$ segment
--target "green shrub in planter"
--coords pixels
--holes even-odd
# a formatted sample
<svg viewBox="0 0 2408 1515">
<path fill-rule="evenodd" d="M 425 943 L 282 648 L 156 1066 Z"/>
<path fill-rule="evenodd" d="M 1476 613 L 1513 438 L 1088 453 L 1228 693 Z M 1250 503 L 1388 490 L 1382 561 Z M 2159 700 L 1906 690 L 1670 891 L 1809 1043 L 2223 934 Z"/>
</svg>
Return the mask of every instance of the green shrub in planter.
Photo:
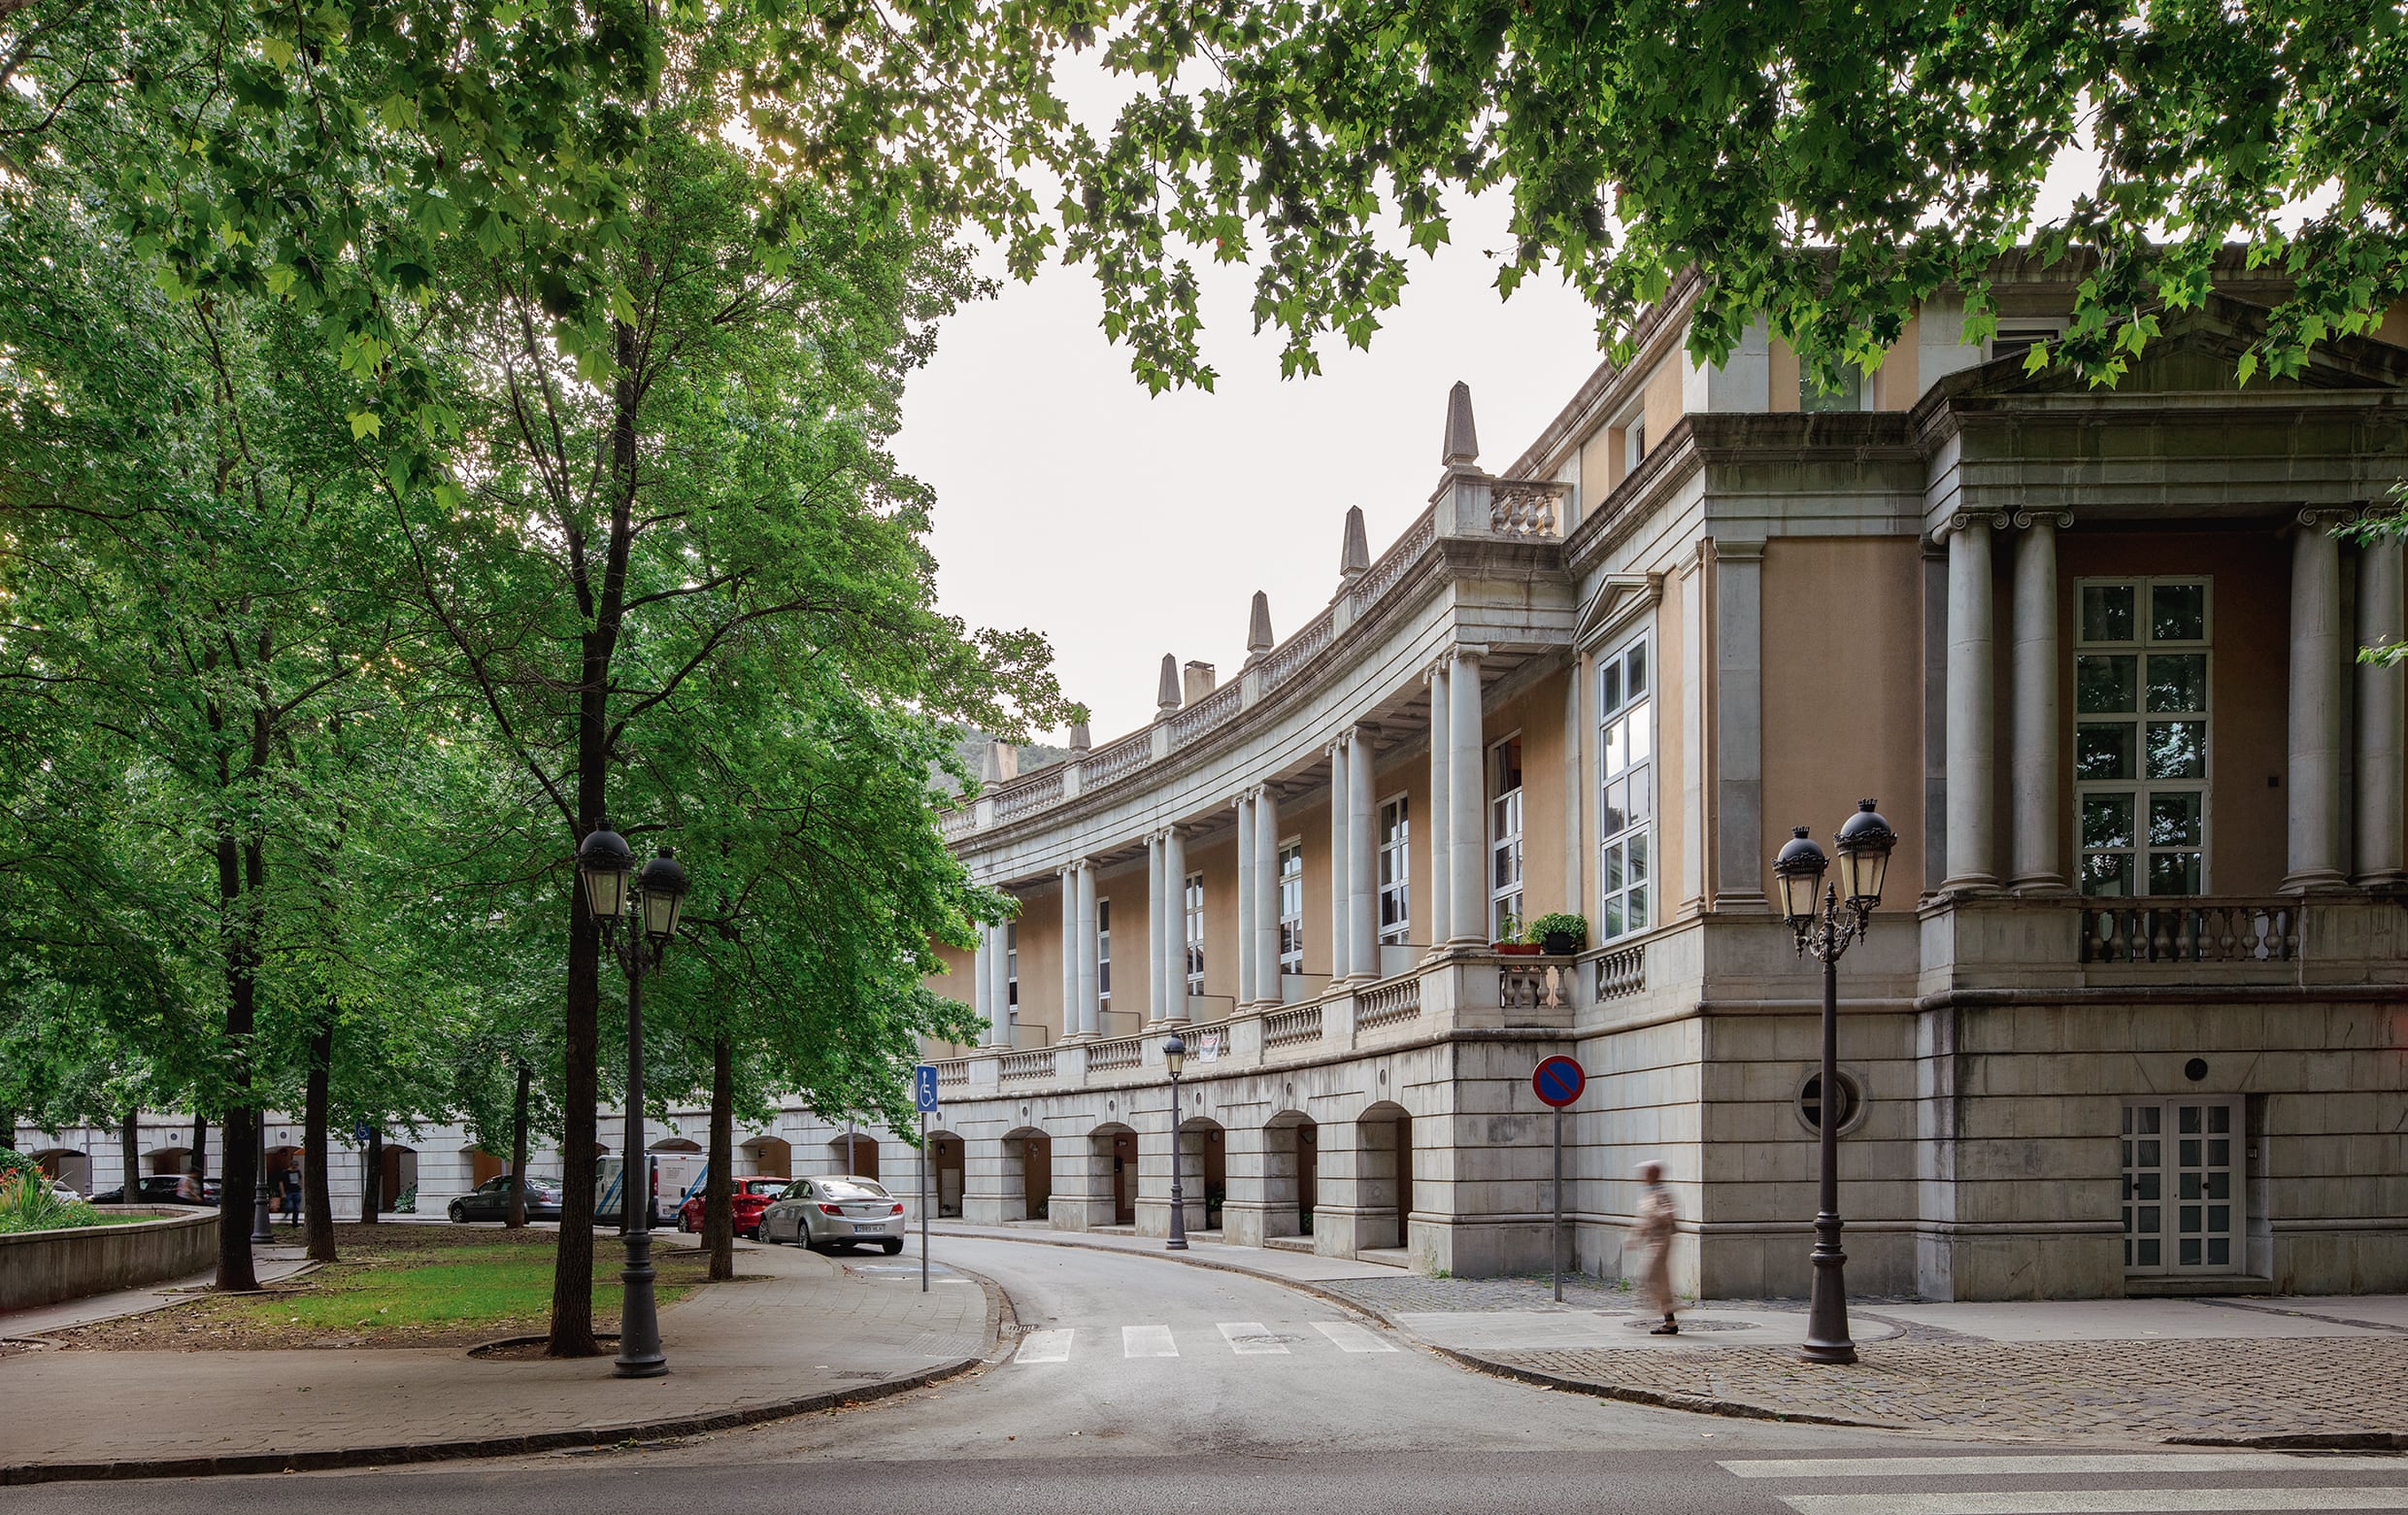
<svg viewBox="0 0 2408 1515">
<path fill-rule="evenodd" d="M 1571 913 L 1557 912 L 1541 916 L 1531 923 L 1526 940 L 1541 944 L 1549 955 L 1568 955 L 1577 953 L 1586 945 L 1587 924 L 1583 917 Z"/>
<path fill-rule="evenodd" d="M 63 1201 L 52 1196 L 50 1181 L 30 1157 L 0 1147 L 0 1233 L 64 1229 L 96 1225 L 100 1218 L 89 1205 L 79 1201 Z"/>
</svg>

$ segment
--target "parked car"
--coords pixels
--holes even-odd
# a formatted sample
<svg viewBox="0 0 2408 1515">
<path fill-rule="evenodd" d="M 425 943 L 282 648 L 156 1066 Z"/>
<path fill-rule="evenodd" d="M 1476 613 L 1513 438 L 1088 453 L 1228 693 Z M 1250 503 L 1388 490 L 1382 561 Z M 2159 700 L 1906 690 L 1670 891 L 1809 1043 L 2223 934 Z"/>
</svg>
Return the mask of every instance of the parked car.
<svg viewBox="0 0 2408 1515">
<path fill-rule="evenodd" d="M 453 1223 L 507 1220 L 512 1177 L 503 1175 L 490 1179 L 473 1191 L 451 1201 L 447 1212 Z M 562 1192 L 559 1185 L 550 1180 L 531 1176 L 526 1179 L 526 1219 L 558 1221 L 561 1217 Z"/>
<path fill-rule="evenodd" d="M 788 1179 L 774 1177 L 753 1177 L 736 1181 L 731 1197 L 735 1230 L 740 1235 L 758 1236 L 761 1216 L 770 1204 L 790 1187 Z M 679 1211 L 678 1228 L 682 1232 L 698 1233 L 703 1229 L 704 1195 L 697 1193 L 684 1202 Z"/>
<path fill-rule="evenodd" d="M 178 1174 L 142 1175 L 138 1181 L 136 1202 L 189 1203 L 179 1198 L 179 1186 L 185 1175 Z M 221 1197 L 221 1181 L 216 1177 L 207 1177 L 202 1182 L 202 1203 L 215 1205 Z M 122 1185 L 90 1195 L 90 1203 L 106 1205 L 123 1202 L 123 1189 Z"/>
<path fill-rule="evenodd" d="M 758 1235 L 765 1242 L 792 1241 L 810 1248 L 876 1243 L 889 1256 L 901 1252 L 906 1231 L 905 1206 L 874 1180 L 849 1175 L 806 1179 L 793 1182 L 762 1213 Z"/>
</svg>

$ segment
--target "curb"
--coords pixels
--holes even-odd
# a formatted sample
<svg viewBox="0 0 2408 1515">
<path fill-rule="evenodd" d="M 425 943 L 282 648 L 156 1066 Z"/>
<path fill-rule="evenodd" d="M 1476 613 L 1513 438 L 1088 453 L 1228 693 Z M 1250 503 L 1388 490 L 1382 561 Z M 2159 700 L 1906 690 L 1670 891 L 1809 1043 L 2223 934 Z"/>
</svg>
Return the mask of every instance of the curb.
<svg viewBox="0 0 2408 1515">
<path fill-rule="evenodd" d="M 1238 1273 L 1289 1287 L 1375 1320 L 1418 1347 L 1485 1375 L 1565 1393 L 1725 1418 L 1945 1436 L 1956 1439 L 2010 1441 L 2029 1438 L 1970 1431 L 1777 1409 L 1748 1401 L 1673 1393 L 1568 1377 L 1488 1359 L 1470 1352 L 1428 1342 L 1405 1329 L 1378 1307 L 1341 1296 L 1318 1284 L 1238 1264 L 1164 1252 L 1159 1257 L 1190 1266 Z M 2408 1431 L 2295 1432 L 2225 1437 L 2179 1435 L 2146 1438 L 2151 1444 L 2265 1450 L 2326 1451 L 2408 1451 Z M 1127 1250 L 1039 1236 L 990 1236 L 983 1232 L 937 1230 L 959 1239 L 1005 1240 L 1088 1251 L 1147 1256 Z"/>
<path fill-rule="evenodd" d="M 526 1434 L 284 1453 L 269 1452 L 212 1457 L 67 1464 L 0 1464 L 0 1487 L 58 1482 L 113 1481 L 302 1472 L 512 1456 L 580 1447 L 598 1447 L 635 1440 L 691 1436 L 876 1401 L 943 1381 L 986 1365 L 998 1348 L 1005 1317 L 1018 1321 L 1007 1296 L 993 1281 L 964 1269 L 956 1270 L 979 1281 L 987 1301 L 985 1340 L 980 1353 L 879 1383 L 819 1393 L 739 1410 L 694 1414 Z"/>
</svg>

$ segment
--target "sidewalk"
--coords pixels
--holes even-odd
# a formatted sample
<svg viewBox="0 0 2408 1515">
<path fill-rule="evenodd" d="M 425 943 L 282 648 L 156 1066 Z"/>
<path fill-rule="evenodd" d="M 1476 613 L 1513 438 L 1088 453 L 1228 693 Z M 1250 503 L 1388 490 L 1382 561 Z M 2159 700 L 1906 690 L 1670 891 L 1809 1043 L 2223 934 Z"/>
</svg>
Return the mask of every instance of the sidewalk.
<svg viewBox="0 0 2408 1515">
<path fill-rule="evenodd" d="M 2104 1437 L 2212 1445 L 2408 1448 L 2408 1296 L 2185 1298 L 1993 1303 L 1851 1302 L 1851 1328 L 1861 1361 L 1850 1367 L 1806 1366 L 1795 1356 L 1807 1325 L 1803 1301 L 1709 1301 L 1683 1314 L 1681 1335 L 1659 1338 L 1630 1294 L 1567 1274 L 1562 1304 L 1552 1300 L 1546 1278 L 1435 1279 L 1382 1265 L 1198 1241 L 1182 1261 L 1273 1277 L 1352 1306 L 1465 1365 L 1565 1390 L 1716 1414 L 2010 1439 Z M 1163 1254 L 1159 1240 L 950 1224 L 941 1232 Z"/>
<path fill-rule="evenodd" d="M 85 1296 L 15 1311 L 0 1311 L 0 1341 L 42 1336 L 84 1325 L 145 1313 L 182 1302 L 215 1283 L 215 1267 L 187 1277 L 140 1288 Z M 312 1267 L 301 1245 L 254 1246 L 253 1255 L 255 1280 L 265 1287 L 297 1275 Z"/>
<path fill-rule="evenodd" d="M 655 1379 L 617 1379 L 608 1357 L 574 1361 L 474 1359 L 455 1349 L 126 1352 L 32 1350 L 0 1357 L 0 1397 L 28 1412 L 0 1418 L 0 1484 L 73 1478 L 145 1477 L 366 1465 L 688 1434 L 880 1397 L 973 1367 L 993 1346 L 1001 1302 L 977 1278 L 940 1267 L 923 1296 L 917 1271 L 779 1248 L 739 1245 L 740 1281 L 709 1287 L 661 1312 L 670 1374 Z"/>
</svg>

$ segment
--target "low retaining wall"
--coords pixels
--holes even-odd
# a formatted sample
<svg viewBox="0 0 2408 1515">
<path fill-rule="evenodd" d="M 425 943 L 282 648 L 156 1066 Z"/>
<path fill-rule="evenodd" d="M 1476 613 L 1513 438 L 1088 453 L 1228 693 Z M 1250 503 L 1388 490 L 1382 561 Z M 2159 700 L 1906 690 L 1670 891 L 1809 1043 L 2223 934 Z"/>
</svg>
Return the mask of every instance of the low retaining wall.
<svg viewBox="0 0 2408 1515">
<path fill-rule="evenodd" d="M 215 1209 L 163 1208 L 155 1220 L 63 1229 L 0 1234 L 0 1312 L 189 1276 L 208 1267 L 216 1259 L 218 1216 Z"/>
</svg>

